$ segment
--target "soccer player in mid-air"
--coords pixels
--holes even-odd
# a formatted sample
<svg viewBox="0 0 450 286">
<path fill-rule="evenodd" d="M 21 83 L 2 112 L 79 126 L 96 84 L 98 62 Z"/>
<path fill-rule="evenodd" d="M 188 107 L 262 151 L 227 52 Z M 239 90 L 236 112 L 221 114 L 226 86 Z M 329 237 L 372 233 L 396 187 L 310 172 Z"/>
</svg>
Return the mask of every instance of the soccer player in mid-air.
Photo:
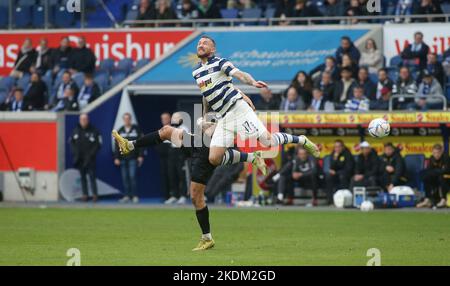
<svg viewBox="0 0 450 286">
<path fill-rule="evenodd" d="M 272 147 L 290 143 L 296 143 L 301 145 L 311 154 L 316 157 L 319 157 L 319 150 L 316 145 L 306 138 L 306 136 L 297 136 L 285 133 L 277 132 L 273 134 L 269 133 L 252 108 L 248 97 L 244 95 L 241 91 L 234 87 L 232 80 L 234 77 L 246 84 L 259 88 L 267 88 L 267 84 L 261 81 L 257 81 L 249 74 L 238 69 L 227 59 L 215 57 L 216 47 L 215 41 L 210 37 L 206 36 L 202 36 L 199 40 L 197 46 L 197 55 L 201 62 L 195 67 L 192 74 L 201 91 L 203 98 L 204 110 L 210 109 L 218 114 L 219 119 L 214 133 L 210 145 L 209 159 L 210 163 L 216 166 L 230 162 L 238 161 L 242 155 L 239 151 L 228 149 L 234 145 L 235 134 L 239 134 L 242 139 L 255 138 L 265 147 Z"/>
<path fill-rule="evenodd" d="M 190 193 L 192 201 L 196 209 L 196 216 L 202 232 L 202 236 L 198 245 L 193 249 L 194 251 L 211 249 L 215 243 L 211 236 L 209 217 L 209 212 L 204 199 L 204 194 L 208 180 L 212 176 L 213 172 L 216 167 L 209 162 L 209 148 L 205 145 L 202 134 L 191 134 L 180 128 L 175 128 L 181 126 L 181 117 L 178 113 L 174 113 L 172 117 L 172 126 L 167 125 L 158 130 L 145 135 L 141 138 L 134 141 L 130 141 L 120 136 L 116 130 L 111 131 L 117 143 L 121 153 L 125 155 L 137 148 L 142 148 L 156 145 L 161 143 L 166 140 L 170 141 L 177 147 L 181 148 L 187 157 L 192 157 L 192 175 L 190 187 Z M 198 123 L 204 134 L 211 138 L 215 128 L 215 116 L 211 113 L 206 113 Z M 241 152 L 242 158 L 246 158 L 247 162 L 251 162 L 256 167 L 260 169 L 265 168 L 264 158 Z M 227 164 L 237 163 L 240 161 L 230 162 Z M 202 145 L 195 147 L 197 142 Z M 247 160 L 252 157 L 252 161 Z"/>
</svg>

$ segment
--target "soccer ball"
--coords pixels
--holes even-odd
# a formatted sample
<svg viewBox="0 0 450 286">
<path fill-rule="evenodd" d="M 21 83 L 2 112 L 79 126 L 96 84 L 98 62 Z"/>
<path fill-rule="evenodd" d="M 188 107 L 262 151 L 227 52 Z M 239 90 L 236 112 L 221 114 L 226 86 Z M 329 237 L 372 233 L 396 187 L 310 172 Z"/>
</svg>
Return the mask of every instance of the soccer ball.
<svg viewBox="0 0 450 286">
<path fill-rule="evenodd" d="M 390 124 L 385 120 L 381 118 L 378 118 L 371 121 L 368 128 L 368 131 L 371 136 L 377 138 L 381 138 L 386 136 L 389 135 L 390 131 Z"/>
<path fill-rule="evenodd" d="M 362 202 L 360 206 L 360 210 L 365 212 L 372 211 L 374 208 L 374 206 L 372 202 L 370 201 L 366 201 Z"/>
</svg>

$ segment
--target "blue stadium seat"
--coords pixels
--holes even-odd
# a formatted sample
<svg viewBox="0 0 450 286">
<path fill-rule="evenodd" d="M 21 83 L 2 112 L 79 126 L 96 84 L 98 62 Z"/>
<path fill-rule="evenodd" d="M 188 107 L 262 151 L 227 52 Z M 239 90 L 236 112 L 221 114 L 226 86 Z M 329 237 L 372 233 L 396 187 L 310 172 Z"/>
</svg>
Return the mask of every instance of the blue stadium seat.
<svg viewBox="0 0 450 286">
<path fill-rule="evenodd" d="M 44 6 L 38 5 L 32 7 L 32 24 L 33 28 L 43 28 L 45 25 L 45 10 Z M 50 17 L 49 18 L 49 22 L 52 22 L 50 18 Z M 50 16 L 51 12 L 49 15 Z"/>
<path fill-rule="evenodd" d="M 128 75 L 131 71 L 133 67 L 133 59 L 129 58 L 124 58 L 119 61 L 116 68 L 117 71 L 126 73 Z"/>
<path fill-rule="evenodd" d="M 450 14 L 450 3 L 443 3 L 442 5 L 441 3 L 441 8 L 444 14 Z"/>
<path fill-rule="evenodd" d="M 257 8 L 254 8 L 250 9 L 244 9 L 242 12 L 242 18 L 251 19 L 256 18 L 254 19 L 258 19 L 261 17 L 262 13 L 261 9 Z M 257 22 L 243 22 L 244 25 L 257 25 L 260 23 L 256 21 Z"/>
<path fill-rule="evenodd" d="M 30 26 L 31 22 L 31 6 L 17 6 L 13 12 L 14 26 L 16 28 L 26 28 Z"/>
<path fill-rule="evenodd" d="M 222 18 L 227 19 L 233 19 L 238 18 L 238 10 L 236 9 L 221 9 L 220 11 Z"/>
<path fill-rule="evenodd" d="M 150 60 L 145 58 L 143 59 L 141 59 L 137 61 L 135 66 L 133 70 L 134 72 L 140 69 L 146 65 L 150 63 Z"/>
<path fill-rule="evenodd" d="M 109 88 L 111 88 L 113 87 L 122 81 L 127 77 L 127 74 L 123 72 L 118 72 L 116 71 L 112 76 Z"/>
<path fill-rule="evenodd" d="M 421 189 L 421 182 L 422 184 L 421 175 L 421 171 L 422 171 L 424 167 L 425 157 L 423 154 L 410 154 L 412 155 L 407 155 L 404 157 L 405 161 L 406 169 L 406 175 L 408 180 L 407 185 L 408 185 L 413 188 L 416 188 Z"/>
<path fill-rule="evenodd" d="M 109 58 L 107 59 L 103 59 L 105 60 L 100 61 L 99 67 L 99 71 L 103 71 L 108 73 L 111 74 L 114 69 L 115 65 L 115 63 L 113 59 Z"/>
<path fill-rule="evenodd" d="M 100 28 L 111 27 L 113 23 L 112 22 L 110 18 L 108 16 L 106 12 L 103 8 L 99 8 L 92 12 L 88 12 L 87 15 L 86 27 L 91 28 Z"/>
<path fill-rule="evenodd" d="M 399 56 L 395 56 L 391 58 L 390 61 L 390 67 L 395 67 L 399 66 L 402 62 L 402 58 Z"/>
<path fill-rule="evenodd" d="M 0 29 L 7 28 L 9 23 L 9 15 L 8 8 L 4 6 L 0 6 Z"/>
<path fill-rule="evenodd" d="M 126 20 L 136 20 L 136 19 L 138 15 L 138 11 L 136 10 L 128 10 L 128 11 L 126 15 Z"/>
<path fill-rule="evenodd" d="M 60 28 L 68 28 L 73 27 L 75 19 L 75 13 L 70 13 L 66 10 L 66 6 L 64 5 L 60 5 L 55 8 L 54 15 L 54 25 Z"/>
<path fill-rule="evenodd" d="M 109 74 L 105 72 L 100 72 L 95 74 L 94 80 L 98 85 L 100 88 L 102 93 L 106 92 L 109 82 Z"/>
<path fill-rule="evenodd" d="M 80 72 L 73 74 L 72 77 L 73 80 L 78 86 L 80 88 L 83 86 L 84 82 L 84 74 Z"/>
<path fill-rule="evenodd" d="M 31 76 L 28 74 L 24 74 L 21 78 L 17 80 L 17 86 L 25 90 L 28 86 L 29 85 Z"/>
<path fill-rule="evenodd" d="M 15 78 L 8 76 L 6 76 L 0 80 L 0 89 L 4 89 L 8 91 L 9 92 L 14 87 L 16 80 Z"/>
<path fill-rule="evenodd" d="M 37 4 L 37 1 L 35 0 L 18 0 L 17 3 L 18 6 L 32 6 Z"/>
<path fill-rule="evenodd" d="M 2 89 L 0 89 L 0 105 L 4 103 L 8 95 L 8 92 L 6 90 Z"/>
<path fill-rule="evenodd" d="M 374 73 L 370 73 L 372 74 L 369 74 L 369 78 L 373 83 L 377 83 L 378 81 L 378 75 Z"/>
<path fill-rule="evenodd" d="M 273 18 L 275 13 L 275 8 L 268 8 L 266 9 L 264 14 L 265 18 Z"/>
</svg>

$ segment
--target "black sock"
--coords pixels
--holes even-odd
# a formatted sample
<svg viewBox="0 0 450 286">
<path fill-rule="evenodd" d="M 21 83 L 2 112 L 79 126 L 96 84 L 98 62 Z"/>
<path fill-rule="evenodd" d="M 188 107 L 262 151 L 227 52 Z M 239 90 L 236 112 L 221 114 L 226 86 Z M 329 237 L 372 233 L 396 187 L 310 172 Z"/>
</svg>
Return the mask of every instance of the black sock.
<svg viewBox="0 0 450 286">
<path fill-rule="evenodd" d="M 196 214 L 198 222 L 201 228 L 203 234 L 211 233 L 210 232 L 209 213 L 208 207 L 206 205 L 204 208 L 200 210 L 196 210 Z"/>
<path fill-rule="evenodd" d="M 159 131 L 155 131 L 145 135 L 141 138 L 137 139 L 133 144 L 135 148 L 138 148 L 152 146 L 162 143 L 162 141 L 159 134 Z"/>
</svg>

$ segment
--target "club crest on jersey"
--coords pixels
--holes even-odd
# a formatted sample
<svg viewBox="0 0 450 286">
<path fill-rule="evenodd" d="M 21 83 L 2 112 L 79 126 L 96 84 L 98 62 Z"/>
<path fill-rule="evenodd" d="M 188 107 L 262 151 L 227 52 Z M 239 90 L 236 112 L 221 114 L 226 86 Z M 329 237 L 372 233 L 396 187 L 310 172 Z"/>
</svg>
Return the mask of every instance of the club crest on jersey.
<svg viewBox="0 0 450 286">
<path fill-rule="evenodd" d="M 210 78 L 204 81 L 200 81 L 202 82 L 198 83 L 198 86 L 201 88 L 199 89 L 203 89 L 205 88 L 212 83 L 212 79 Z"/>
</svg>

